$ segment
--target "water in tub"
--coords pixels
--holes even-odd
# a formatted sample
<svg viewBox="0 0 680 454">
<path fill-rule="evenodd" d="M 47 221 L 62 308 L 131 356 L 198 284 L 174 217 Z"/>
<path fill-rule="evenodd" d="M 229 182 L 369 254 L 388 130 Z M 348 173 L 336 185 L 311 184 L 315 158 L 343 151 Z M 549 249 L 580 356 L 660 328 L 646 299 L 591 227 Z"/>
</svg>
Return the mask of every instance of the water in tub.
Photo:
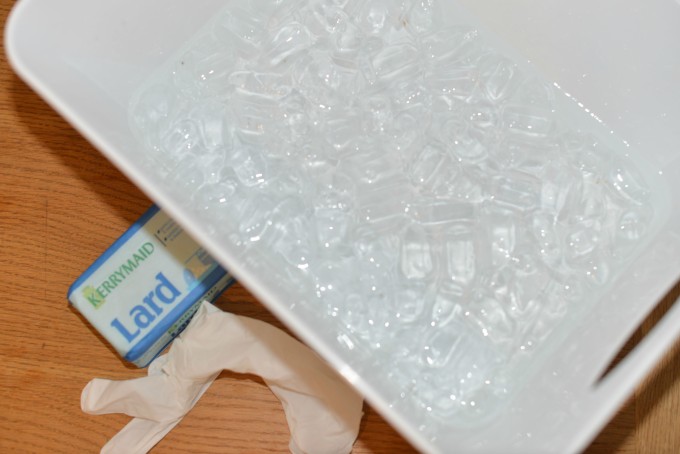
<svg viewBox="0 0 680 454">
<path fill-rule="evenodd" d="M 356 370 L 375 368 L 379 359 L 385 385 L 379 392 L 399 411 L 450 428 L 480 423 L 494 415 L 514 393 L 524 372 L 548 353 L 562 326 L 594 303 L 644 243 L 655 223 L 654 180 L 631 158 L 625 144 L 609 134 L 596 117 L 585 112 L 523 60 L 503 50 L 476 28 L 446 25 L 436 1 L 348 0 L 312 0 L 292 2 L 252 2 L 225 10 L 140 88 L 130 107 L 130 125 L 145 148 L 150 170 L 167 178 L 168 184 L 220 238 L 249 254 L 267 259 L 267 272 L 294 287 L 301 297 L 295 310 L 307 311 L 337 340 L 337 348 Z"/>
</svg>

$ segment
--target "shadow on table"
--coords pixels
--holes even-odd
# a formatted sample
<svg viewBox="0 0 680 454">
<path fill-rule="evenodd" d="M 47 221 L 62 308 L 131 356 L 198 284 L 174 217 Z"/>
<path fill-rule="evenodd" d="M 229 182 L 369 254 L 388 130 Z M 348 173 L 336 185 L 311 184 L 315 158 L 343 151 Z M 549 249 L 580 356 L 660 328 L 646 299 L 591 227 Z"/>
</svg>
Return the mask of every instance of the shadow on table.
<svg viewBox="0 0 680 454">
<path fill-rule="evenodd" d="M 13 73 L 10 91 L 13 105 L 19 119 L 37 139 L 77 175 L 80 180 L 86 183 L 102 202 L 108 206 L 128 224 L 132 224 L 152 204 L 144 194 L 55 111 Z"/>
</svg>

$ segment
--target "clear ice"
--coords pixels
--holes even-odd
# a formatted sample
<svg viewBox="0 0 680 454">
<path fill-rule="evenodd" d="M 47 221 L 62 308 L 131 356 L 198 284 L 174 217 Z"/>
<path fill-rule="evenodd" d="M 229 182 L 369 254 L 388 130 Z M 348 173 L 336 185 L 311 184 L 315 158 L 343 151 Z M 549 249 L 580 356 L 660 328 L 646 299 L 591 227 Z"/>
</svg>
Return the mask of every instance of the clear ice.
<svg viewBox="0 0 680 454">
<path fill-rule="evenodd" d="M 646 236 L 653 217 L 647 181 L 631 161 L 607 147 L 598 136 L 574 129 L 568 116 L 556 108 L 557 92 L 525 65 L 520 65 L 486 44 L 474 28 L 446 26 L 435 0 L 313 0 L 288 2 L 249 3 L 225 11 L 166 68 L 141 88 L 130 109 L 130 121 L 152 168 L 199 217 L 211 225 L 216 237 L 267 260 L 267 272 L 300 288 L 308 298 L 298 306 L 319 316 L 357 371 L 381 365 L 386 397 L 397 407 L 450 425 L 492 415 L 517 385 L 516 372 L 543 346 L 568 313 L 587 310 Z"/>
</svg>

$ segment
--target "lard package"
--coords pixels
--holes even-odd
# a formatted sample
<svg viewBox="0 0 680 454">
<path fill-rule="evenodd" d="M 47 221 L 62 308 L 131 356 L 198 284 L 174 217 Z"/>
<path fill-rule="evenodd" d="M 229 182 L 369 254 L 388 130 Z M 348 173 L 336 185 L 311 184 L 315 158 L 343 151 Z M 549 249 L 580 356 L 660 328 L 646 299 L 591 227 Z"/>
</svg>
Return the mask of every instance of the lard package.
<svg viewBox="0 0 680 454">
<path fill-rule="evenodd" d="M 175 337 L 183 330 L 202 301 L 213 301 L 233 282 L 233 278 L 200 246 L 176 223 L 154 205 L 73 283 L 68 292 L 69 301 L 115 349 L 122 357 L 140 367 L 146 366 Z"/>
</svg>

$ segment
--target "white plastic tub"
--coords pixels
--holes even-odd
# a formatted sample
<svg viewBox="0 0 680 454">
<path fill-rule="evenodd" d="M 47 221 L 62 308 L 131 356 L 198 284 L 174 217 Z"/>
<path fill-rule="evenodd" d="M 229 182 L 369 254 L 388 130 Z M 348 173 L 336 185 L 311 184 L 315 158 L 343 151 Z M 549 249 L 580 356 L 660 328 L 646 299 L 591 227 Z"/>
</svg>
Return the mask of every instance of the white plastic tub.
<svg viewBox="0 0 680 454">
<path fill-rule="evenodd" d="M 452 23 L 466 23 L 491 32 L 506 49 L 532 62 L 547 80 L 555 82 L 582 108 L 594 114 L 630 146 L 631 154 L 657 175 L 654 190 L 662 202 L 655 232 L 648 245 L 599 302 L 575 325 L 571 326 L 548 359 L 544 358 L 500 414 L 483 424 L 431 433 L 417 417 L 392 407 L 383 393 L 386 368 L 356 369 L 331 335 L 316 323 L 313 315 L 296 308 L 293 295 L 281 280 L 268 279 L 267 264 L 254 254 L 243 256 L 200 223 L 182 198 L 168 193 L 154 176 L 146 173 L 140 159 L 141 148 L 129 129 L 128 105 L 135 90 L 219 10 L 238 2 L 207 0 L 198 3 L 185 0 L 104 1 L 81 0 L 22 0 L 17 3 L 8 23 L 5 37 L 8 56 L 18 74 L 118 167 L 190 232 L 273 312 L 349 380 L 415 447 L 428 452 L 573 452 L 583 450 L 680 332 L 680 304 L 676 304 L 639 346 L 600 383 L 598 378 L 630 334 L 680 276 L 680 147 L 680 3 L 674 0 L 651 0 L 643 3 L 632 0 L 570 1 L 503 0 L 442 2 Z"/>
</svg>

